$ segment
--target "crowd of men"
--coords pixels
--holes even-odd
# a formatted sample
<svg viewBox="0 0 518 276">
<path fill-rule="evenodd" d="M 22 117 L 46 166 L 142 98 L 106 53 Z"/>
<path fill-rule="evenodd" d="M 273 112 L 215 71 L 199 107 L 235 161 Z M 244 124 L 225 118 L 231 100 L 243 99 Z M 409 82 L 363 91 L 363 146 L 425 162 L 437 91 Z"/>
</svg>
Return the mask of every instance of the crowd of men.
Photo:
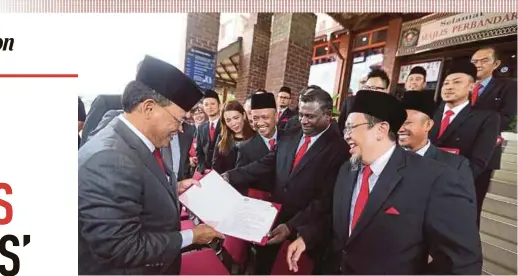
<svg viewBox="0 0 518 276">
<path fill-rule="evenodd" d="M 140 65 L 135 79 L 127 85 L 122 95 L 104 95 L 97 98 L 83 123 L 78 124 L 82 134 L 79 151 L 79 274 L 182 274 L 182 255 L 214 245 L 215 241 L 223 241 L 223 250 L 231 250 L 227 243 L 242 248 L 244 259 L 230 253 L 231 261 L 245 267 L 240 273 L 267 274 L 455 274 L 481 274 L 482 256 L 479 229 L 481 208 L 494 170 L 499 169 L 503 140 L 501 134 L 516 115 L 516 82 L 494 78 L 492 73 L 501 65 L 497 50 L 488 46 L 475 52 L 470 62 L 454 64 L 447 72 L 440 91 L 440 106 L 426 90 L 426 69 L 414 66 L 406 80 L 404 96 L 399 100 L 390 91 L 390 79 L 382 69 L 372 69 L 358 93 L 344 100 L 337 121 L 333 116 L 333 101 L 329 93 L 317 86 L 310 86 L 297 93 L 284 86 L 274 93 L 259 89 L 250 95 L 242 104 L 236 100 L 222 103 L 216 91 L 202 89 L 175 67 L 147 55 Z M 220 173 L 227 182 L 244 195 L 281 204 L 281 209 L 264 246 L 226 237 L 187 212 L 187 219 L 196 222 L 186 228 L 178 195 L 193 185 L 200 185 L 197 179 L 211 170 Z M 296 109 L 289 108 L 292 102 L 299 103 Z M 206 262 L 200 257 L 199 266 Z"/>
</svg>

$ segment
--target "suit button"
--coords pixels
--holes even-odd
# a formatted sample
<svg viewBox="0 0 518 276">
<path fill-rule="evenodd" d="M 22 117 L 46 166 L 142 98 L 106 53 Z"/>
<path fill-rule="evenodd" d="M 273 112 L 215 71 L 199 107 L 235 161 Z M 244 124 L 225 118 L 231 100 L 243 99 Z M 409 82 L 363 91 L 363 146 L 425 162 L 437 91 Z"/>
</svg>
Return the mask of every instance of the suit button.
<svg viewBox="0 0 518 276">
<path fill-rule="evenodd" d="M 285 193 L 287 190 L 287 188 L 285 186 L 283 190 L 284 190 Z"/>
</svg>

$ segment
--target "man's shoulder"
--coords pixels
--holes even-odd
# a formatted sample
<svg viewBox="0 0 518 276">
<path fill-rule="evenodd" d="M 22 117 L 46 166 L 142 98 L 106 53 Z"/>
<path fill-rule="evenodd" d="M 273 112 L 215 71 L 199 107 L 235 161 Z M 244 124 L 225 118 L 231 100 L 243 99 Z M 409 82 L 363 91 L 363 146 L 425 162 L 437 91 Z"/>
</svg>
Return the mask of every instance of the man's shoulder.
<svg viewBox="0 0 518 276">
<path fill-rule="evenodd" d="M 435 159 L 440 162 L 443 163 L 450 165 L 456 168 L 458 168 L 461 164 L 467 160 L 466 158 L 460 155 L 455 154 L 444 151 L 438 148 L 437 153 L 437 154 Z"/>
<path fill-rule="evenodd" d="M 113 124 L 110 124 L 101 130 L 79 149 L 78 156 L 78 162 L 79 167 L 89 162 L 93 159 L 96 159 L 100 156 L 111 155 L 124 154 L 125 152 L 129 152 L 129 147 L 124 140 L 115 130 Z"/>
<path fill-rule="evenodd" d="M 258 133 L 254 135 L 254 136 L 247 140 L 242 142 L 237 145 L 237 149 L 244 152 L 248 152 L 249 150 L 253 150 L 256 146 L 258 142 L 263 142 L 261 137 Z"/>
</svg>

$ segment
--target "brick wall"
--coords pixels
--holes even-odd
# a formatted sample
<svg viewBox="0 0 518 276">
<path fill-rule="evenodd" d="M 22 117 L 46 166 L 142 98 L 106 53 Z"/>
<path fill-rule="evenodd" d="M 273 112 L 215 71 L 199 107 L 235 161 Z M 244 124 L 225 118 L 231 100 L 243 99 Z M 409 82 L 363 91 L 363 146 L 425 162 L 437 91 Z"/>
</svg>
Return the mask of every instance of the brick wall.
<svg viewBox="0 0 518 276">
<path fill-rule="evenodd" d="M 281 86 L 289 86 L 292 91 L 292 107 L 297 105 L 299 91 L 306 86 L 309 78 L 309 74 L 313 49 L 312 47 L 315 34 L 316 20 L 316 15 L 311 13 L 275 13 L 273 21 L 273 26 L 270 43 L 270 48 L 266 78 L 266 90 L 274 92 L 277 92 Z"/>
<path fill-rule="evenodd" d="M 272 13 L 260 13 L 258 14 L 253 14 L 251 17 L 252 24 L 246 25 L 243 36 L 241 55 L 240 54 L 239 75 L 235 95 L 238 100 L 243 104 L 249 91 L 254 91 L 265 87 L 269 51 L 270 47 L 271 27 Z"/>
</svg>

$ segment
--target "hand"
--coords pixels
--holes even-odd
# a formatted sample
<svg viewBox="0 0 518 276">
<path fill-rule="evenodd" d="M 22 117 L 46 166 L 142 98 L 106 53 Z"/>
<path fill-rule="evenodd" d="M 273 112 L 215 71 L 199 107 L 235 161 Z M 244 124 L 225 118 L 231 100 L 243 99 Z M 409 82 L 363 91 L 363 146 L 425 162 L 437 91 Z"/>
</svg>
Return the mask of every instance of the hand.
<svg viewBox="0 0 518 276">
<path fill-rule="evenodd" d="M 288 264 L 289 268 L 289 270 L 294 272 L 298 272 L 298 261 L 300 258 L 302 253 L 306 250 L 306 246 L 304 241 L 303 241 L 302 237 L 300 237 L 290 244 L 287 250 L 287 253 L 286 260 Z"/>
<path fill-rule="evenodd" d="M 195 185 L 199 187 L 201 187 L 201 184 L 197 180 L 190 178 L 192 179 L 186 179 L 179 182 L 178 183 L 178 193 L 180 194 L 184 192 L 186 190 L 193 185 Z"/>
<path fill-rule="evenodd" d="M 202 245 L 209 244 L 215 238 L 225 239 L 224 235 L 218 232 L 212 228 L 212 227 L 205 224 L 199 224 L 193 228 L 193 243 L 196 244 Z"/>
<path fill-rule="evenodd" d="M 271 244 L 277 244 L 282 242 L 290 235 L 290 231 L 286 225 L 287 224 L 280 224 L 271 232 L 269 233 L 268 237 L 270 237 L 270 238 L 267 243 L 268 245 Z"/>
<path fill-rule="evenodd" d="M 196 167 L 197 165 L 197 158 L 195 157 L 189 157 L 189 162 L 191 167 Z"/>
</svg>

